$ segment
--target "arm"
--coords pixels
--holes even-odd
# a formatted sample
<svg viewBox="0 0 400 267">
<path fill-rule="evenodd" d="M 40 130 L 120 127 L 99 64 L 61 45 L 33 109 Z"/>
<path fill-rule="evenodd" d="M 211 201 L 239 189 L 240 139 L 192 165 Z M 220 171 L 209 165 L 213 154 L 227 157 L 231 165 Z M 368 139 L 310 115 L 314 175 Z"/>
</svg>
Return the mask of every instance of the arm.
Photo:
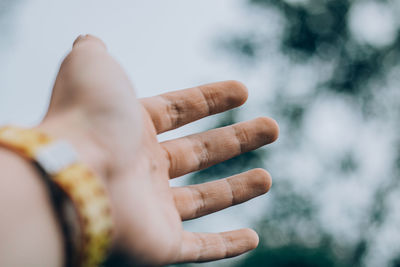
<svg viewBox="0 0 400 267">
<path fill-rule="evenodd" d="M 62 266 L 64 261 L 63 236 L 57 219 L 50 201 L 46 186 L 35 167 L 29 162 L 7 150 L 0 148 L 0 216 L 1 220 L 0 229 L 0 266 L 40 266 L 47 267 Z"/>
</svg>

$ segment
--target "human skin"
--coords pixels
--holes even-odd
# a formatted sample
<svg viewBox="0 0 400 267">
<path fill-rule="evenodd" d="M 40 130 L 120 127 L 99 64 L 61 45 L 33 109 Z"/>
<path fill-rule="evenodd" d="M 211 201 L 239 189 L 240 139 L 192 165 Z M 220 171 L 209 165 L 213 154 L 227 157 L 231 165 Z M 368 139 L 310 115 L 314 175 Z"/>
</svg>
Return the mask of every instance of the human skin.
<svg viewBox="0 0 400 267">
<path fill-rule="evenodd" d="M 130 81 L 120 66 L 109 54 L 103 42 L 94 36 L 79 36 L 75 42 L 72 50 L 62 63 L 54 87 L 48 112 L 43 121 L 37 128 L 57 138 L 66 139 L 76 148 L 82 160 L 90 166 L 105 184 L 111 201 L 114 225 L 113 249 L 128 254 L 134 265 L 162 265 L 181 262 L 202 262 L 236 256 L 255 248 L 259 243 L 257 234 L 250 228 L 221 233 L 194 233 L 183 230 L 182 221 L 196 218 L 243 202 L 267 192 L 271 185 L 270 175 L 264 169 L 256 169 L 230 177 L 207 183 L 180 187 L 170 187 L 169 180 L 210 166 L 272 142 L 278 137 L 278 127 L 275 121 L 266 117 L 163 142 L 157 141 L 157 135 L 210 115 L 223 112 L 241 105 L 247 100 L 247 88 L 239 82 L 233 81 L 221 82 L 173 92 L 149 98 L 137 99 Z M 1 223 L 0 236 L 2 240 L 13 239 L 12 246 L 0 246 L 0 266 L 10 262 L 15 266 L 25 266 L 21 259 L 17 259 L 15 250 L 26 255 L 32 266 L 61 266 L 64 260 L 63 249 L 63 238 L 44 186 L 34 168 L 28 163 L 6 150 L 0 148 L 0 210 L 8 219 Z M 41 233 L 42 248 L 35 247 L 31 240 L 38 236 L 34 231 Z M 10 193 L 2 195 L 1 191 L 20 192 L 21 188 L 27 192 L 22 199 Z M 31 216 L 35 226 L 12 222 L 25 220 Z M 23 213 L 28 203 L 35 208 L 35 212 Z M 27 233 L 13 237 L 16 232 Z"/>
</svg>

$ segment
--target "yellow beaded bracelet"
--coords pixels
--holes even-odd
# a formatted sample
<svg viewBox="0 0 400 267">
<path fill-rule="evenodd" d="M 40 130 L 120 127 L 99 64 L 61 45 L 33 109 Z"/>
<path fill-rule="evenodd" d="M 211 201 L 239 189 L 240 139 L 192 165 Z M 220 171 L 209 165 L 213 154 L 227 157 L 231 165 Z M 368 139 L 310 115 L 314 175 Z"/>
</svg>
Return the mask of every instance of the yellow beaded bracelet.
<svg viewBox="0 0 400 267">
<path fill-rule="evenodd" d="M 112 225 L 111 206 L 104 186 L 95 174 L 84 164 L 80 162 L 73 148 L 69 143 L 60 140 L 55 141 L 49 136 L 36 130 L 9 126 L 0 128 L 0 145 L 16 152 L 20 155 L 28 159 L 37 163 L 44 171 L 53 183 L 63 191 L 72 202 L 79 218 L 80 228 L 80 249 L 78 257 L 80 266 L 89 267 L 96 266 L 104 260 L 111 242 L 113 223 Z"/>
</svg>

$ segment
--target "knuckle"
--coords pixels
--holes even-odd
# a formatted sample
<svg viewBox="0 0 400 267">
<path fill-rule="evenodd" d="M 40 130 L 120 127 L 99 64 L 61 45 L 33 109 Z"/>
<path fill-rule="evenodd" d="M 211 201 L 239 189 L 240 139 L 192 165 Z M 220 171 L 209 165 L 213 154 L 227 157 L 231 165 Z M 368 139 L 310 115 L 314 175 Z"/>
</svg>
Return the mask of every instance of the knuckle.
<svg viewBox="0 0 400 267">
<path fill-rule="evenodd" d="M 207 108 L 207 114 L 212 114 L 218 111 L 218 104 L 219 92 L 215 90 L 214 91 L 212 87 L 205 86 L 201 86 L 203 87 L 198 87 L 200 93 L 204 100 L 204 103 Z"/>
<path fill-rule="evenodd" d="M 192 187 L 193 194 L 197 197 L 194 198 L 194 207 L 192 218 L 196 218 L 202 216 L 207 207 L 206 206 L 206 197 L 204 193 L 200 190 L 194 187 Z"/>
<path fill-rule="evenodd" d="M 243 193 L 242 187 L 236 186 L 233 185 L 234 181 L 234 179 L 230 178 L 228 178 L 224 180 L 226 184 L 229 189 L 228 192 L 230 193 L 230 197 L 229 198 L 231 203 L 229 204 L 234 205 L 240 203 L 240 196 L 244 194 Z"/>
<path fill-rule="evenodd" d="M 168 116 L 168 117 L 170 120 L 171 127 L 175 128 L 179 126 L 181 124 L 182 118 L 182 114 L 184 114 L 184 107 L 183 103 L 177 102 L 179 101 L 174 101 L 166 99 L 165 99 L 167 102 L 166 109 L 165 111 Z"/>
<path fill-rule="evenodd" d="M 203 169 L 209 166 L 211 162 L 212 158 L 210 154 L 210 150 L 211 144 L 209 141 L 205 140 L 206 141 L 197 140 L 194 142 L 198 143 L 193 146 L 194 155 L 195 153 L 198 162 L 197 165 L 197 169 Z"/>
<path fill-rule="evenodd" d="M 240 149 L 239 153 L 243 153 L 247 151 L 248 149 L 248 144 L 252 143 L 251 142 L 251 138 L 250 137 L 247 129 L 243 127 L 236 126 L 234 125 L 233 127 L 235 136 L 237 141 L 239 145 L 239 149 Z"/>
</svg>

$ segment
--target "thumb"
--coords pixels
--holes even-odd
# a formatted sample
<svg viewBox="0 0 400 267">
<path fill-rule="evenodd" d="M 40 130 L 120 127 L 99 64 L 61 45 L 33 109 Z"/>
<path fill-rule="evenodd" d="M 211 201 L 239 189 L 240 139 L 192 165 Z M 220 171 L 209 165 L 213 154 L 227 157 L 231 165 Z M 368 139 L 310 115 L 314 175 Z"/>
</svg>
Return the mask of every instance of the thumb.
<svg viewBox="0 0 400 267">
<path fill-rule="evenodd" d="M 69 107 L 80 107 L 86 110 L 107 110 L 112 103 L 111 99 L 115 97 L 121 99 L 131 99 L 133 94 L 133 88 L 127 76 L 121 66 L 112 57 L 108 52 L 103 41 L 92 35 L 81 35 L 74 41 L 72 50 L 63 61 L 56 79 L 50 104 L 49 111 Z"/>
<path fill-rule="evenodd" d="M 106 46 L 102 40 L 92 35 L 80 35 L 74 40 L 71 52 L 66 56 L 61 65 L 54 86 L 49 108 L 49 112 L 66 106 L 72 103 L 76 105 L 83 104 L 90 100 L 92 103 L 95 99 L 95 91 L 100 89 L 105 86 L 112 88 L 111 84 L 112 80 L 110 68 L 115 64 L 108 53 Z"/>
</svg>

